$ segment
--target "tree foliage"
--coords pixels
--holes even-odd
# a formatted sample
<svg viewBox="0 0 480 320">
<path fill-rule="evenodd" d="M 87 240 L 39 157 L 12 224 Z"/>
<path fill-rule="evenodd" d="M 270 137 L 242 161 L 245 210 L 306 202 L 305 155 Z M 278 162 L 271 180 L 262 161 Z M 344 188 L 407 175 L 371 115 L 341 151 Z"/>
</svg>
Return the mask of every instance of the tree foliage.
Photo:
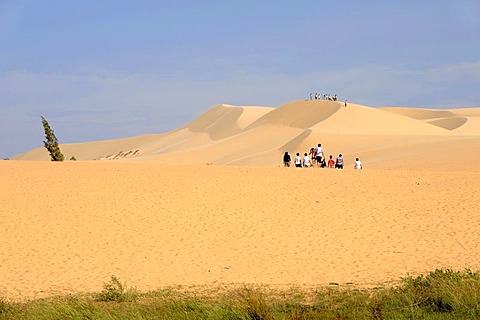
<svg viewBox="0 0 480 320">
<path fill-rule="evenodd" d="M 58 144 L 58 141 L 54 133 L 46 119 L 42 116 L 41 115 L 42 121 L 42 123 L 44 128 L 46 141 L 43 141 L 45 147 L 48 151 L 50 155 L 51 159 L 51 161 L 62 161 L 64 160 L 64 156 L 61 151 Z"/>
</svg>

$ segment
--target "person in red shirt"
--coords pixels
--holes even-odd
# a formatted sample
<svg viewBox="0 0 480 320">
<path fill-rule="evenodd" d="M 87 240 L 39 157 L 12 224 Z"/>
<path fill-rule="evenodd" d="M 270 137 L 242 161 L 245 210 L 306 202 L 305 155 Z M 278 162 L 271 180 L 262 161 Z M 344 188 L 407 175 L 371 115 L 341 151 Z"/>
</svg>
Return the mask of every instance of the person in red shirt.
<svg viewBox="0 0 480 320">
<path fill-rule="evenodd" d="M 335 159 L 334 161 L 332 154 L 331 156 L 330 154 L 329 159 L 327 164 L 329 168 L 335 168 Z"/>
</svg>

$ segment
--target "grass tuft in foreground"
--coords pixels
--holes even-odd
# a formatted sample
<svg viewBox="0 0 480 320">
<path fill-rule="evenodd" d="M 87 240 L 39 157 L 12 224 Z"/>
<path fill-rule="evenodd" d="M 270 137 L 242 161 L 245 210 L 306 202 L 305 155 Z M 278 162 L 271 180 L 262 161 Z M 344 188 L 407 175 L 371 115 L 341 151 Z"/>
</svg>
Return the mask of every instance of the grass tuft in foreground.
<svg viewBox="0 0 480 320">
<path fill-rule="evenodd" d="M 339 286 L 326 286 L 311 290 L 292 288 L 288 290 L 274 290 L 268 287 L 250 286 L 229 290 L 219 289 L 212 291 L 188 290 L 180 288 L 173 288 L 141 293 L 129 290 L 114 276 L 103 287 L 103 292 L 91 295 L 76 295 L 35 300 L 21 303 L 10 302 L 0 298 L 0 319 L 252 319 L 256 320 L 269 319 L 403 319 L 480 319 L 480 275 L 468 269 L 464 271 L 436 270 L 425 276 L 409 277 L 403 278 L 398 286 L 389 288 L 385 287 L 365 290 Z"/>
<path fill-rule="evenodd" d="M 121 302 L 131 302 L 136 300 L 138 296 L 135 289 L 127 289 L 126 284 L 122 284 L 120 280 L 116 276 L 112 275 L 111 280 L 103 285 L 103 290 L 96 295 L 96 301 L 102 301 L 106 302 L 110 301 Z"/>
</svg>

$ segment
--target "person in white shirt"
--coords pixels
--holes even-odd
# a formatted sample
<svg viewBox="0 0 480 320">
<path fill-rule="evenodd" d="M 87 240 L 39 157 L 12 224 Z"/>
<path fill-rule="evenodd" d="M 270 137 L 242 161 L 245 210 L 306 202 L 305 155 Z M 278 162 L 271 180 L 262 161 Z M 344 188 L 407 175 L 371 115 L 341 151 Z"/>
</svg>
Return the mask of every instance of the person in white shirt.
<svg viewBox="0 0 480 320">
<path fill-rule="evenodd" d="M 360 158 L 356 158 L 355 164 L 354 165 L 354 169 L 358 169 L 358 170 L 362 169 L 362 164 L 360 160 L 358 159 Z"/>
<path fill-rule="evenodd" d="M 336 160 L 335 167 L 335 168 L 339 169 L 343 169 L 344 164 L 343 159 L 342 153 L 341 155 L 340 153 Z"/>
<path fill-rule="evenodd" d="M 311 160 L 307 153 L 305 153 L 303 159 L 303 166 L 308 168 L 309 167 L 311 166 Z"/>
<path fill-rule="evenodd" d="M 301 169 L 302 165 L 302 160 L 299 153 L 296 153 L 296 156 L 294 160 L 295 162 L 295 167 L 300 167 Z"/>
<path fill-rule="evenodd" d="M 318 146 L 316 152 L 316 158 L 317 166 L 320 167 L 322 162 L 324 159 L 324 152 L 322 146 L 321 148 L 321 144 L 318 144 Z"/>
</svg>

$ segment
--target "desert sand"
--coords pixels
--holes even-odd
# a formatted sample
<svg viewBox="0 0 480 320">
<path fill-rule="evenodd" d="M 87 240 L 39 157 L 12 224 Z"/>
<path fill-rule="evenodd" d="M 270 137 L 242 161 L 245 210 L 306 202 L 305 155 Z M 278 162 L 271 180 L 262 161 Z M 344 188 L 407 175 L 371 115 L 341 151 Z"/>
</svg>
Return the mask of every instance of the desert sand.
<svg viewBox="0 0 480 320">
<path fill-rule="evenodd" d="M 340 103 L 321 101 L 295 101 L 276 108 L 218 105 L 183 127 L 167 133 L 114 140 L 60 145 L 67 159 L 73 155 L 80 161 L 50 162 L 45 148 L 38 148 L 8 161 L 0 161 L 0 218 L 2 222 L 0 233 L 0 296 L 12 299 L 28 299 L 67 293 L 99 291 L 112 274 L 142 291 L 171 286 L 208 286 L 250 284 L 315 286 L 333 283 L 372 286 L 392 283 L 405 276 L 429 272 L 437 268 L 480 269 L 480 204 L 480 108 L 441 110 L 406 108 L 374 108 L 353 104 L 345 108 Z M 328 154 L 344 153 L 346 164 L 345 170 L 280 167 L 283 151 L 304 152 L 321 142 Z M 353 159 L 358 156 L 363 160 L 364 170 L 352 170 Z"/>
</svg>

